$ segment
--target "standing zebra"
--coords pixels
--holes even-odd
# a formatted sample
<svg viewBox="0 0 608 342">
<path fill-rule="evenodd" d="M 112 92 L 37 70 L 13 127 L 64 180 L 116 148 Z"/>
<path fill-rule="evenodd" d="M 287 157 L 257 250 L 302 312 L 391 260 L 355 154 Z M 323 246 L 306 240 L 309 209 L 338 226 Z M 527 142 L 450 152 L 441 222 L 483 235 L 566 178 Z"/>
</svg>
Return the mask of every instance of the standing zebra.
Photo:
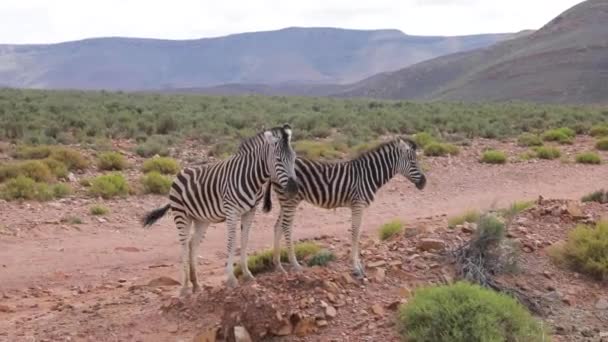
<svg viewBox="0 0 608 342">
<path fill-rule="evenodd" d="M 213 164 L 182 169 L 173 182 L 169 195 L 169 203 L 162 207 L 148 213 L 143 220 L 144 227 L 150 226 L 163 216 L 170 208 L 177 228 L 182 251 L 181 257 L 183 276 L 181 295 L 187 294 L 190 281 L 193 287 L 193 292 L 197 292 L 199 288 L 196 272 L 196 251 L 209 225 L 226 221 L 228 238 L 227 242 L 228 256 L 226 268 L 227 283 L 228 287 L 235 287 L 238 283 L 233 271 L 233 266 L 237 221 L 241 218 L 241 265 L 245 279 L 252 279 L 253 277 L 247 266 L 247 242 L 249 230 L 254 217 L 256 205 L 262 198 L 264 184 L 269 181 L 275 182 L 286 188 L 287 196 L 297 194 L 294 166 L 296 156 L 290 142 L 292 133 L 289 124 L 267 130 L 243 141 L 235 154 L 227 159 Z M 191 224 L 194 223 L 194 231 L 190 239 Z"/>
<path fill-rule="evenodd" d="M 265 191 L 263 211 L 268 212 L 271 208 L 271 189 L 273 184 L 279 200 L 281 208 L 280 213 L 274 228 L 274 249 L 273 262 L 277 270 L 285 272 L 280 262 L 280 253 L 279 248 L 282 229 L 289 251 L 289 260 L 294 270 L 298 271 L 302 269 L 296 258 L 292 242 L 292 227 L 295 211 L 300 202 L 304 200 L 318 207 L 329 209 L 341 207 L 351 207 L 352 235 L 352 253 L 353 273 L 358 277 L 363 277 L 364 269 L 359 259 L 359 248 L 360 228 L 363 211 L 373 202 L 376 192 L 396 174 L 401 174 L 415 184 L 418 189 L 422 190 L 426 183 L 426 177 L 418 166 L 416 155 L 416 143 L 407 138 L 396 138 L 362 154 L 357 158 L 344 162 L 321 162 L 308 160 L 300 157 L 296 159 L 295 171 L 298 182 L 298 194 L 294 197 L 288 198 L 280 185 L 269 182 Z"/>
</svg>

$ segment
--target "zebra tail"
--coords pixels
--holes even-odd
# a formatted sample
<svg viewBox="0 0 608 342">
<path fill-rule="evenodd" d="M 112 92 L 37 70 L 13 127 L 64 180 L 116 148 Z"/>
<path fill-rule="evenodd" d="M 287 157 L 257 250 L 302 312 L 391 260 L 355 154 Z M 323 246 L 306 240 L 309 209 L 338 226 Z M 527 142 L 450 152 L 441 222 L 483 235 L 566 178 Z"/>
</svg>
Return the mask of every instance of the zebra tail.
<svg viewBox="0 0 608 342">
<path fill-rule="evenodd" d="M 146 228 L 152 225 L 153 224 L 165 215 L 170 208 L 170 204 L 166 204 L 165 206 L 153 210 L 146 214 L 142 221 L 144 228 Z"/>
<path fill-rule="evenodd" d="M 265 214 L 271 211 L 272 207 L 271 195 L 272 183 L 273 182 L 269 181 L 266 187 L 264 195 L 264 201 L 262 210 Z"/>
</svg>

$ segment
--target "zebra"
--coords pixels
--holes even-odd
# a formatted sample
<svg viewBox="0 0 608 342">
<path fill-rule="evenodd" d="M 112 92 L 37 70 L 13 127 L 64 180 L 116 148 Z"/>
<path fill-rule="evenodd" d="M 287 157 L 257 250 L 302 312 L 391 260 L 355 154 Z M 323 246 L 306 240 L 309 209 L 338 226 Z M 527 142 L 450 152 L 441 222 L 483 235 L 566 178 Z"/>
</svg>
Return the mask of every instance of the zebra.
<svg viewBox="0 0 608 342">
<path fill-rule="evenodd" d="M 227 241 L 228 258 L 225 270 L 227 278 L 227 286 L 231 288 L 238 286 L 238 282 L 234 274 L 233 257 L 234 257 L 237 220 L 241 218 L 241 246 L 240 259 L 244 280 L 252 280 L 253 276 L 247 266 L 247 245 L 248 235 L 254 216 L 257 205 L 262 198 L 264 184 L 270 181 L 277 183 L 286 188 L 286 193 L 295 195 L 297 191 L 294 166 L 296 156 L 291 145 L 292 128 L 286 124 L 281 127 L 273 127 L 243 141 L 234 155 L 216 163 L 182 169 L 173 181 L 169 194 L 169 203 L 146 214 L 142 221 L 144 228 L 151 226 L 171 209 L 181 245 L 182 287 L 180 293 L 183 296 L 187 294 L 190 281 L 193 293 L 200 291 L 196 273 L 196 251 L 210 224 L 226 222 L 228 236 Z M 190 234 L 192 222 L 194 227 L 192 237 Z"/>
<path fill-rule="evenodd" d="M 294 197 L 287 197 L 281 186 L 269 181 L 265 188 L 263 211 L 268 213 L 271 209 L 271 190 L 273 186 L 279 200 L 281 209 L 274 228 L 274 242 L 273 263 L 277 271 L 285 272 L 280 261 L 280 247 L 281 229 L 288 248 L 289 261 L 294 271 L 299 272 L 303 270 L 296 258 L 292 241 L 292 225 L 297 206 L 304 200 L 318 207 L 329 209 L 335 209 L 339 207 L 347 207 L 351 208 L 352 260 L 353 274 L 359 278 L 365 275 L 359 256 L 360 228 L 363 212 L 374 200 L 376 192 L 394 176 L 400 174 L 406 177 L 421 191 L 426 185 L 426 177 L 418 165 L 416 155 L 417 144 L 407 137 L 397 137 L 361 154 L 352 160 L 341 162 L 329 162 L 313 161 L 300 157 L 296 158 L 295 169 L 298 182 L 298 194 Z"/>
</svg>

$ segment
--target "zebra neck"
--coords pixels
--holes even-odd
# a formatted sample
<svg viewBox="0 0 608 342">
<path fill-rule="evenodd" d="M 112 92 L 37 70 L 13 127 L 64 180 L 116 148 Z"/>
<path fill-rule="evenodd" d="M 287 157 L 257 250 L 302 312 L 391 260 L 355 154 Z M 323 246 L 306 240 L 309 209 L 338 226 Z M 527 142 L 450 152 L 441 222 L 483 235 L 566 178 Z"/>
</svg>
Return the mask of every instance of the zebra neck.
<svg viewBox="0 0 608 342">
<path fill-rule="evenodd" d="M 396 153 L 392 149 L 384 148 L 363 155 L 357 159 L 355 164 L 359 177 L 365 178 L 366 185 L 373 193 L 377 192 L 380 188 L 391 180 L 396 175 Z"/>
<path fill-rule="evenodd" d="M 245 151 L 240 151 L 239 156 L 242 160 L 242 164 L 245 174 L 250 175 L 247 177 L 249 182 L 253 182 L 256 186 L 260 186 L 267 182 L 270 178 L 270 169 L 273 165 L 268 165 L 268 155 L 269 151 L 263 146 L 256 148 L 251 148 Z"/>
</svg>

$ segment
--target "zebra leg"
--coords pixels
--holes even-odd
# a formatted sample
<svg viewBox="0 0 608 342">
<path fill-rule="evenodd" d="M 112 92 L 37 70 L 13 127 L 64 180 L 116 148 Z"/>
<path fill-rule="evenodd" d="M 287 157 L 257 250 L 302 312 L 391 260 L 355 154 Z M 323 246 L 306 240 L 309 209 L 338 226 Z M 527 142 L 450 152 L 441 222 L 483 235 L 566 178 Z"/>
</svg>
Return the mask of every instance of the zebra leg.
<svg viewBox="0 0 608 342">
<path fill-rule="evenodd" d="M 298 263 L 297 258 L 295 254 L 295 250 L 294 245 L 292 242 L 292 233 L 293 221 L 297 206 L 286 206 L 282 217 L 283 221 L 282 227 L 284 236 L 285 236 L 286 244 L 288 249 L 288 253 L 289 261 L 291 265 L 294 272 L 298 273 L 303 271 L 302 266 Z"/>
<path fill-rule="evenodd" d="M 194 231 L 192 236 L 190 240 L 189 253 L 190 267 L 189 271 L 190 275 L 190 280 L 192 284 L 193 288 L 193 293 L 199 292 L 200 288 L 198 283 L 196 270 L 197 260 L 196 256 L 200 242 L 204 237 L 209 224 L 208 222 L 196 220 L 194 223 Z"/>
<path fill-rule="evenodd" d="M 352 227 L 351 231 L 352 237 L 352 244 L 351 248 L 352 256 L 353 269 L 353 273 L 357 278 L 361 278 L 365 276 L 364 268 L 360 261 L 359 245 L 360 235 L 360 229 L 362 218 L 363 209 L 359 206 L 355 206 L 351 208 L 351 215 Z"/>
<path fill-rule="evenodd" d="M 247 281 L 255 279 L 248 267 L 247 252 L 248 237 L 250 228 L 252 224 L 255 214 L 256 206 L 249 211 L 242 215 L 241 220 L 241 249 L 240 256 L 241 268 L 243 276 L 243 279 Z"/>
<path fill-rule="evenodd" d="M 283 235 L 281 229 L 283 218 L 283 210 L 282 206 L 280 211 L 279 216 L 275 224 L 274 229 L 274 240 L 273 259 L 273 263 L 276 271 L 286 274 L 287 273 L 283 267 L 281 263 L 281 259 L 280 242 L 281 236 Z"/>
<path fill-rule="evenodd" d="M 230 288 L 234 288 L 238 285 L 238 281 L 234 273 L 234 267 L 233 263 L 235 251 L 235 245 L 234 243 L 236 238 L 237 218 L 235 214 L 231 213 L 226 217 L 227 233 L 227 245 L 228 257 L 226 267 L 227 286 Z"/>
<path fill-rule="evenodd" d="M 182 275 L 182 287 L 180 291 L 180 296 L 184 296 L 188 294 L 188 290 L 190 279 L 190 248 L 189 239 L 190 231 L 192 223 L 192 219 L 187 216 L 182 212 L 174 212 L 174 220 L 177 229 L 182 251 L 181 255 Z"/>
</svg>

